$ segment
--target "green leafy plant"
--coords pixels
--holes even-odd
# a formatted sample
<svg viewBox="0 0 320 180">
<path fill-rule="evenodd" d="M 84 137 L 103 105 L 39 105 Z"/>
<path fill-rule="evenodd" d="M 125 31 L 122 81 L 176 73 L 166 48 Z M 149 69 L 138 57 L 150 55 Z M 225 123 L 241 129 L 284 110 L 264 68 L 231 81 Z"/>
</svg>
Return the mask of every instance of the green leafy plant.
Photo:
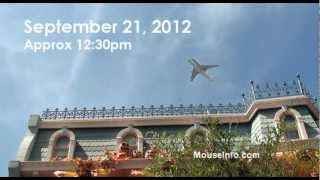
<svg viewBox="0 0 320 180">
<path fill-rule="evenodd" d="M 219 119 L 206 117 L 204 120 L 207 124 L 208 133 L 205 137 L 197 135 L 189 137 L 183 134 L 169 135 L 163 133 L 153 145 L 157 152 L 151 164 L 144 169 L 145 176 L 168 176 L 172 177 L 181 176 L 311 176 L 319 174 L 319 149 L 311 149 L 307 146 L 301 148 L 301 144 L 294 144 L 293 141 L 287 141 L 285 137 L 286 131 L 286 127 L 282 124 L 277 128 L 271 128 L 267 129 L 267 133 L 261 138 L 257 138 L 255 145 L 245 141 L 237 141 L 238 134 L 233 131 L 227 131 L 219 128 Z M 228 153 L 233 152 L 241 155 L 243 153 L 259 154 L 259 158 L 204 158 L 194 158 L 194 152 L 209 153 L 219 153 L 224 152 Z"/>
</svg>

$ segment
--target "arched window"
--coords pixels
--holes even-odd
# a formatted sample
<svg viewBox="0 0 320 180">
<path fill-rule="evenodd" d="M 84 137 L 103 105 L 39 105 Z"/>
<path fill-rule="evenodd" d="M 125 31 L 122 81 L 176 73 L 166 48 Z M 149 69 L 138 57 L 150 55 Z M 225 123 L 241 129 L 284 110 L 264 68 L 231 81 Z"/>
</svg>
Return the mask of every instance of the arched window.
<svg viewBox="0 0 320 180">
<path fill-rule="evenodd" d="M 117 147 L 119 152 L 121 145 L 123 145 L 123 143 L 127 144 L 129 149 L 129 155 L 131 155 L 133 151 L 143 153 L 143 137 L 142 133 L 138 129 L 134 128 L 131 126 L 129 126 L 129 127 L 122 130 L 117 134 Z"/>
<path fill-rule="evenodd" d="M 190 140 L 192 144 L 199 143 L 203 143 L 206 139 L 206 133 L 203 131 L 193 131 L 195 132 L 191 133 Z"/>
<path fill-rule="evenodd" d="M 65 128 L 58 130 L 52 134 L 49 141 L 48 152 L 48 160 L 54 159 L 59 160 L 66 158 L 71 159 L 73 158 L 73 156 L 76 144 L 75 135 L 73 132 Z"/>
<path fill-rule="evenodd" d="M 137 135 L 129 133 L 130 134 L 125 135 L 122 139 L 122 143 L 124 143 L 128 144 L 128 153 L 130 154 L 127 154 L 131 157 L 133 156 L 134 152 L 138 151 L 137 150 L 137 144 L 138 140 Z"/>
<path fill-rule="evenodd" d="M 69 143 L 69 137 L 63 136 L 62 136 L 57 139 L 56 143 L 53 148 L 53 153 L 52 157 L 57 157 L 59 159 L 63 159 L 68 157 Z"/>
<path fill-rule="evenodd" d="M 298 111 L 293 108 L 288 108 L 284 106 L 276 112 L 274 119 L 276 127 L 281 127 L 281 124 L 284 130 L 284 139 L 292 140 L 293 139 L 308 139 L 308 137 L 304 124 L 304 120 L 303 118 Z"/>
<path fill-rule="evenodd" d="M 137 144 L 138 139 L 136 135 L 134 134 L 127 134 L 127 135 L 123 137 L 123 141 L 127 143 L 128 145 L 132 146 L 136 146 Z"/>
<path fill-rule="evenodd" d="M 299 133 L 297 127 L 296 119 L 291 115 L 285 115 L 282 120 L 283 121 L 285 137 L 287 139 L 299 139 Z"/>
<path fill-rule="evenodd" d="M 190 140 L 192 144 L 196 143 L 200 143 L 206 141 L 208 134 L 209 133 L 208 129 L 204 127 L 199 125 L 200 124 L 195 124 L 187 130 L 185 135 L 190 138 Z"/>
</svg>

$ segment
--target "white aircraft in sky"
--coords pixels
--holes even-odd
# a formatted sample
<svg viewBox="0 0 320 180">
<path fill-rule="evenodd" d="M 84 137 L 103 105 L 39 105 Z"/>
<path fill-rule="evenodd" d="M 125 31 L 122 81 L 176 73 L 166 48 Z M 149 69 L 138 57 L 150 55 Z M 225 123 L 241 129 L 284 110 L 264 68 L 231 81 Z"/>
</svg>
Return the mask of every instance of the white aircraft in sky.
<svg viewBox="0 0 320 180">
<path fill-rule="evenodd" d="M 202 65 L 198 63 L 195 59 L 190 59 L 188 60 L 191 65 L 193 65 L 192 76 L 191 75 L 191 80 L 192 82 L 199 72 L 201 74 L 211 81 L 214 79 L 207 74 L 207 70 L 211 68 L 217 67 L 220 65 Z"/>
</svg>

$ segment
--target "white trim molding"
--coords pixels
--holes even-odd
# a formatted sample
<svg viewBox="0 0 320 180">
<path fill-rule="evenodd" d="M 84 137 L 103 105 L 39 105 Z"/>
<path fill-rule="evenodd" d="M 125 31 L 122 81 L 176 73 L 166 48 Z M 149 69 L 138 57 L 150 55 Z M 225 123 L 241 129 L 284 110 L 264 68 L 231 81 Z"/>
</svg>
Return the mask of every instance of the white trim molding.
<svg viewBox="0 0 320 180">
<path fill-rule="evenodd" d="M 60 137 L 68 137 L 69 139 L 68 153 L 67 157 L 68 159 L 72 159 L 73 158 L 76 145 L 76 138 L 74 133 L 70 130 L 66 128 L 61 128 L 63 129 L 58 130 L 52 134 L 49 141 L 48 150 L 48 158 L 46 159 L 50 160 L 52 158 L 53 152 L 54 147 L 57 141 Z"/>
<path fill-rule="evenodd" d="M 278 127 L 280 122 L 283 118 L 284 116 L 289 115 L 293 116 L 295 119 L 299 136 L 299 139 L 308 139 L 308 137 L 304 123 L 303 117 L 301 115 L 298 111 L 292 108 L 287 108 L 284 106 L 279 110 L 277 111 L 274 117 L 274 119 L 276 127 Z"/>
</svg>

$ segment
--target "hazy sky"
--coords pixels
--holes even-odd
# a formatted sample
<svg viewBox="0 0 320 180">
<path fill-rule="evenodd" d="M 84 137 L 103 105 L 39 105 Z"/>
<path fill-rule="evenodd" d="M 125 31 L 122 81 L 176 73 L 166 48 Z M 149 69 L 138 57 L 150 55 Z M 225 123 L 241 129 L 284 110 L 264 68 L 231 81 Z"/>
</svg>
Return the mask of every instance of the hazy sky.
<svg viewBox="0 0 320 180">
<path fill-rule="evenodd" d="M 281 4 L 269 5 L 263 4 L 255 5 L 205 4 L 183 5 L 176 4 L 148 5 L 121 4 L 103 5 L 57 5 L 12 5 L 0 4 L 0 81 L 1 85 L 0 102 L 0 108 L 1 116 L 0 120 L 2 144 L 0 150 L 0 176 L 7 176 L 7 161 L 15 159 L 18 146 L 22 139 L 27 127 L 27 121 L 30 114 L 38 114 L 46 108 L 101 107 L 142 106 L 180 104 L 224 104 L 241 102 L 241 94 L 249 89 L 249 80 L 263 83 L 295 79 L 296 73 L 301 73 L 304 82 L 315 96 L 317 89 L 317 78 L 318 4 Z M 133 47 L 132 51 L 121 51 L 112 53 L 101 51 L 80 52 L 76 51 L 53 51 L 48 53 L 38 54 L 23 49 L 26 39 L 47 40 L 41 36 L 24 34 L 24 21 L 27 19 L 44 23 L 49 21 L 53 22 L 58 19 L 71 22 L 83 22 L 91 19 L 101 22 L 120 22 L 125 19 L 138 19 L 146 26 L 150 25 L 153 19 L 189 19 L 192 23 L 192 34 L 173 34 L 166 35 L 156 34 L 143 36 L 139 35 L 101 34 L 89 36 L 85 35 L 53 35 L 48 39 L 60 41 L 74 40 L 80 38 L 107 38 L 117 40 L 131 40 Z M 218 68 L 209 70 L 209 75 L 216 77 L 215 81 L 211 82 L 201 76 L 196 77 L 195 82 L 190 82 L 192 66 L 185 60 L 192 57 L 197 58 L 201 64 L 220 64 Z"/>
</svg>

